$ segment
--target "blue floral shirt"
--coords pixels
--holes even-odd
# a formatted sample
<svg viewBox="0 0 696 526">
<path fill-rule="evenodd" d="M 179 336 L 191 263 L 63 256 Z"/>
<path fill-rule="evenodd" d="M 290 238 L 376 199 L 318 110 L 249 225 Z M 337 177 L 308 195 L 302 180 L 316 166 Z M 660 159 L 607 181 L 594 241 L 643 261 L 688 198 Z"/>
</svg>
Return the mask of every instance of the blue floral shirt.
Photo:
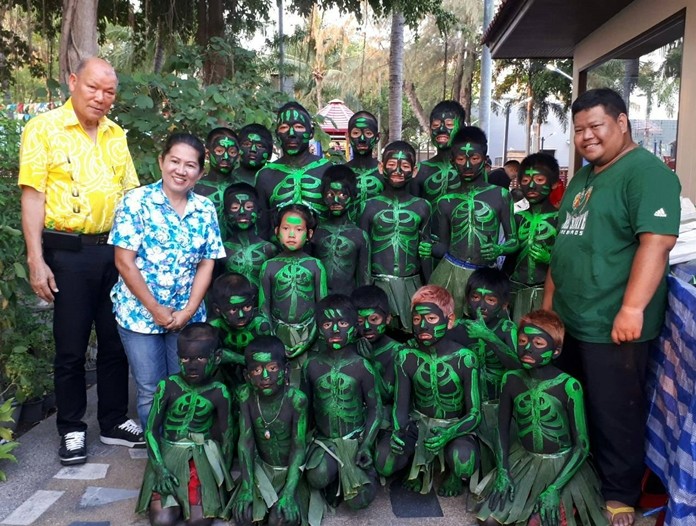
<svg viewBox="0 0 696 526">
<path fill-rule="evenodd" d="M 154 297 L 160 304 L 179 310 L 185 307 L 189 298 L 198 264 L 202 259 L 218 259 L 226 256 L 220 234 L 215 207 L 209 199 L 190 192 L 184 214 L 180 217 L 171 206 L 162 186 L 162 181 L 135 189 L 126 194 L 117 207 L 114 223 L 109 236 L 109 243 L 115 246 L 137 252 L 135 262 Z M 152 315 L 134 295 L 120 276 L 111 293 L 117 323 L 124 328 L 138 333 L 151 334 L 167 332 L 164 328 L 154 323 Z M 206 317 L 205 305 L 203 301 L 190 322 L 205 321 Z"/>
</svg>

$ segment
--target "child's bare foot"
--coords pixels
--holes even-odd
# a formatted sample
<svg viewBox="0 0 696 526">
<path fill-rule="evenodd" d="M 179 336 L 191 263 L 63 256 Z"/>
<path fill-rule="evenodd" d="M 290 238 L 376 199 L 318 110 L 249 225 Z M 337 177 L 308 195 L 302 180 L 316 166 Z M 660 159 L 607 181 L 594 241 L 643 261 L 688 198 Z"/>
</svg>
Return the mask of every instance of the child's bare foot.
<svg viewBox="0 0 696 526">
<path fill-rule="evenodd" d="M 438 491 L 438 495 L 446 497 L 451 497 L 458 496 L 462 494 L 464 490 L 464 483 L 462 479 L 458 477 L 454 473 L 450 473 L 448 477 L 444 480 L 440 487 Z"/>
<path fill-rule="evenodd" d="M 635 519 L 635 512 L 634 508 L 619 501 L 612 500 L 608 500 L 605 505 L 607 518 L 612 526 L 632 526 Z"/>
<path fill-rule="evenodd" d="M 413 492 L 420 493 L 422 489 L 423 484 L 420 477 L 413 479 L 403 479 L 402 486 L 406 489 Z"/>
</svg>

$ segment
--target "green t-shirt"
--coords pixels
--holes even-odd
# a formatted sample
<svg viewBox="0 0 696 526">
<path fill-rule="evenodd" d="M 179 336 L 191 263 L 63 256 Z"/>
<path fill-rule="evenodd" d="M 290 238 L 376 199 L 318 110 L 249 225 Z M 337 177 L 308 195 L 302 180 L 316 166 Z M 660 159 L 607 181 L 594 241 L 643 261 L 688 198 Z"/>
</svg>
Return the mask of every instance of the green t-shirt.
<svg viewBox="0 0 696 526">
<path fill-rule="evenodd" d="M 555 288 L 553 307 L 565 324 L 568 332 L 578 340 L 597 343 L 610 343 L 613 321 L 622 303 L 633 260 L 639 244 L 638 234 L 651 233 L 663 235 L 678 235 L 680 219 L 680 184 L 676 175 L 654 155 L 642 148 L 635 148 L 597 176 L 592 173 L 592 165 L 585 166 L 572 178 L 566 191 L 559 212 L 559 230 L 550 265 Z M 639 341 L 646 341 L 658 336 L 662 324 L 666 302 L 666 280 L 663 279 L 656 293 L 645 310 L 643 330 Z"/>
</svg>

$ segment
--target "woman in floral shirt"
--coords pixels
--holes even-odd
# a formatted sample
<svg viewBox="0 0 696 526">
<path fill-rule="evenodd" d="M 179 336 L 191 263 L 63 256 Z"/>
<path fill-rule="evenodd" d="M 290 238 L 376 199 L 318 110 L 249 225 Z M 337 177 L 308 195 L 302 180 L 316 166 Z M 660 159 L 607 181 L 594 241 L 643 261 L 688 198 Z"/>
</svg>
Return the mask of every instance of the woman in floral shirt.
<svg viewBox="0 0 696 526">
<path fill-rule="evenodd" d="M 206 321 L 206 313 L 203 299 L 212 278 L 214 260 L 225 257 L 214 205 L 206 198 L 193 193 L 192 189 L 203 173 L 205 149 L 199 139 L 189 133 L 176 133 L 169 137 L 159 158 L 162 179 L 156 183 L 130 191 L 119 204 L 109 240 L 115 247 L 115 260 L 120 276 L 111 293 L 119 332 L 137 385 L 139 418 L 145 428 L 157 384 L 161 380 L 178 372 L 177 345 L 178 331 L 190 322 Z"/>
</svg>

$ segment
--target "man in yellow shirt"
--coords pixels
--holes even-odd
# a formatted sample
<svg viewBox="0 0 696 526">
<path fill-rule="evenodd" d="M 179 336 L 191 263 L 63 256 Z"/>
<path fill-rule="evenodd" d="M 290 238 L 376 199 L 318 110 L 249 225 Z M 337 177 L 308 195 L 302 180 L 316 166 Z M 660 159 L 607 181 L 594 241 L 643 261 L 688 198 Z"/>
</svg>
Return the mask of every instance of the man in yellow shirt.
<svg viewBox="0 0 696 526">
<path fill-rule="evenodd" d="M 26 124 L 21 143 L 19 182 L 21 189 L 22 226 L 26 244 L 31 287 L 40 299 L 54 303 L 53 333 L 57 350 L 54 365 L 58 431 L 61 436 L 59 455 L 63 466 L 86 462 L 86 424 L 82 420 L 86 409 L 85 354 L 93 323 L 98 341 L 97 367 L 98 421 L 101 429 L 100 438 L 105 444 L 145 447 L 142 429 L 127 417 L 128 401 L 128 363 L 117 331 L 109 293 L 118 276 L 114 263 L 113 247 L 106 243 L 116 207 L 125 192 L 139 185 L 123 129 L 106 117 L 115 98 L 118 81 L 114 68 L 103 60 L 94 57 L 83 60 L 69 79 L 70 99 L 61 107 L 36 117 Z"/>
</svg>

